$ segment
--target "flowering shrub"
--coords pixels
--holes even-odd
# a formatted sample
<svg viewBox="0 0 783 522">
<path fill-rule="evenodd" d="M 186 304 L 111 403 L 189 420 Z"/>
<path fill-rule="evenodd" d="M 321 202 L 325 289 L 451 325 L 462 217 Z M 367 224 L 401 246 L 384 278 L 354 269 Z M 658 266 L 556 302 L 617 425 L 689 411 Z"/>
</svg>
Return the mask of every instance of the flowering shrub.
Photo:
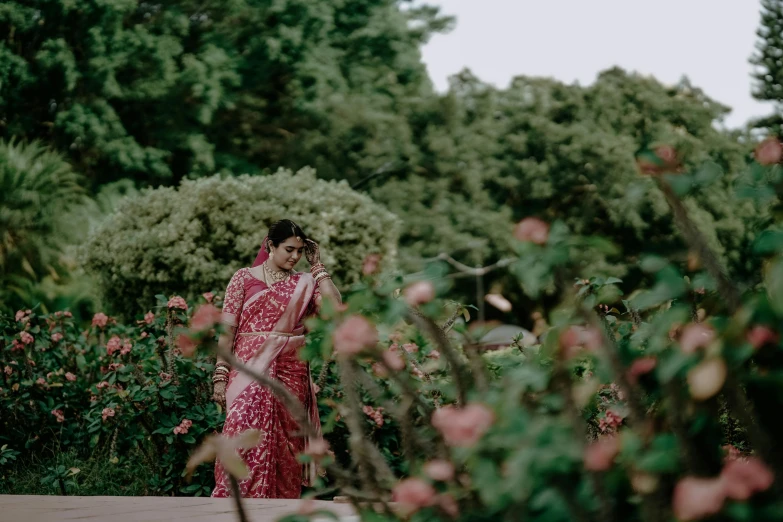
<svg viewBox="0 0 783 522">
<path fill-rule="evenodd" d="M 29 456 L 46 457 L 52 447 L 62 451 L 75 451 L 83 457 L 104 457 L 107 462 L 131 461 L 154 470 L 155 478 L 148 486 L 148 494 L 208 495 L 213 485 L 212 469 L 208 467 L 198 468 L 189 484 L 182 478 L 185 462 L 198 441 L 221 427 L 223 413 L 210 401 L 212 361 L 206 356 L 183 358 L 172 339 L 178 324 L 188 324 L 193 307 L 180 297 L 159 297 L 158 306 L 133 324 L 122 324 L 103 313 L 96 314 L 87 329 L 79 329 L 68 311 L 42 315 L 33 310 L 21 310 L 13 316 L 0 316 L 0 410 L 0 444 L 4 449 L 0 466 L 10 466 L 13 458 L 22 463 Z M 78 484 L 79 475 L 68 479 Z"/>
</svg>

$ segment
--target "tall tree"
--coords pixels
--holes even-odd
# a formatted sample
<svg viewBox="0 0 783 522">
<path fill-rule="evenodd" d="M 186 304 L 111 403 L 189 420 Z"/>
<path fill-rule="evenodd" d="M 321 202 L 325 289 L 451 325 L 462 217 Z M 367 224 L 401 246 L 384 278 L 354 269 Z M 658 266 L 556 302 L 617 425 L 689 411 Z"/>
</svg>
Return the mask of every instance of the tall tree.
<svg viewBox="0 0 783 522">
<path fill-rule="evenodd" d="M 783 0 L 761 0 L 761 21 L 757 33 L 759 40 L 756 45 L 757 50 L 751 58 L 751 62 L 756 68 L 753 75 L 755 83 L 752 93 L 757 100 L 773 103 L 774 113 L 770 116 L 759 120 L 754 123 L 755 127 L 766 128 L 777 135 L 783 135 Z"/>
</svg>

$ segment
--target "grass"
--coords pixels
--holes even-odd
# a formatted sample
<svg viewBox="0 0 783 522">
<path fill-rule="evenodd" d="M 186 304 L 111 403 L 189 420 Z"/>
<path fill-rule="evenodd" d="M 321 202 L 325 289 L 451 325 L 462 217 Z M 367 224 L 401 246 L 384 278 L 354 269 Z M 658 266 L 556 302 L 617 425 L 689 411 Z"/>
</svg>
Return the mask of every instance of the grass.
<svg viewBox="0 0 783 522">
<path fill-rule="evenodd" d="M 13 466 L 0 470 L 0 494 L 31 495 L 60 495 L 61 491 L 57 485 L 42 484 L 42 479 L 52 474 L 52 470 L 57 467 L 78 468 L 80 472 L 70 478 L 65 492 L 69 495 L 92 496 L 98 495 L 113 496 L 141 496 L 154 494 L 149 486 L 153 481 L 154 472 L 140 460 L 129 458 L 115 463 L 104 457 L 89 459 L 79 458 L 75 451 L 69 451 L 45 460 L 35 456 L 17 461 Z"/>
</svg>

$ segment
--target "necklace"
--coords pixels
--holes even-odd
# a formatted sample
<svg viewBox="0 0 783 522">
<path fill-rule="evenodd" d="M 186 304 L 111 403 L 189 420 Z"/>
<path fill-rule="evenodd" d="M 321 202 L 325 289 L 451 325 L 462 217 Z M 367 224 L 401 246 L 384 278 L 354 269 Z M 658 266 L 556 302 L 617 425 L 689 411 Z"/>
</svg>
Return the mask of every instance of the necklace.
<svg viewBox="0 0 783 522">
<path fill-rule="evenodd" d="M 270 280 L 274 283 L 278 283 L 283 281 L 292 275 L 292 271 L 280 270 L 274 270 L 268 266 L 269 260 L 262 265 L 264 270 L 265 277 Z"/>
</svg>

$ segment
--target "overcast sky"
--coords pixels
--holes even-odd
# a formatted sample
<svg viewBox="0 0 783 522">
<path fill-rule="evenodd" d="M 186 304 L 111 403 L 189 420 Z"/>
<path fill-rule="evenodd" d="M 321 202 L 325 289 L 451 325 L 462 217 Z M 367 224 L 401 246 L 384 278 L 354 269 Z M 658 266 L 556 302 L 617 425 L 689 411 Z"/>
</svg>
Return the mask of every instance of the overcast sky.
<svg viewBox="0 0 783 522">
<path fill-rule="evenodd" d="M 664 83 L 675 83 L 684 75 L 713 98 L 735 109 L 726 121 L 729 126 L 740 126 L 750 118 L 770 113 L 768 106 L 752 100 L 749 58 L 754 49 L 760 9 L 758 0 L 426 0 L 428 4 L 440 5 L 444 13 L 457 16 L 457 27 L 449 34 L 435 36 L 423 49 L 423 56 L 436 87 L 445 91 L 448 77 L 466 67 L 484 81 L 504 88 L 515 75 L 548 76 L 569 83 L 576 81 L 583 85 L 592 84 L 598 72 L 616 65 L 654 76 Z"/>
</svg>

